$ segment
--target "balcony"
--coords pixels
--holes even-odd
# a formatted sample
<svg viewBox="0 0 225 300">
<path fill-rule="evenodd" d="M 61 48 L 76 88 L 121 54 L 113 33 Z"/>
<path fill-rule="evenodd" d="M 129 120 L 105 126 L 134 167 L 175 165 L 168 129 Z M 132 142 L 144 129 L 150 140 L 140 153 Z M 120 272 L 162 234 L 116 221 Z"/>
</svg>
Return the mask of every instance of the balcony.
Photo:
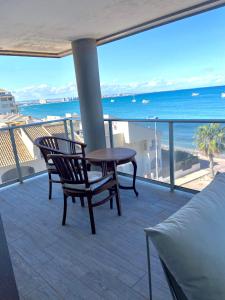
<svg viewBox="0 0 225 300">
<path fill-rule="evenodd" d="M 91 236 L 87 209 L 81 207 L 78 201 L 75 203 L 69 202 L 67 226 L 61 227 L 61 221 L 63 204 L 61 187 L 55 183 L 53 190 L 53 199 L 48 201 L 48 182 L 43 159 L 33 143 L 35 138 L 42 135 L 53 135 L 82 140 L 82 127 L 79 120 L 65 119 L 4 128 L 0 129 L 1 145 L 0 158 L 1 184 L 0 209 L 18 288 L 21 299 L 148 299 L 148 282 L 144 228 L 161 222 L 185 204 L 193 196 L 186 191 L 196 192 L 211 181 L 208 159 L 194 148 L 186 146 L 195 143 L 195 132 L 199 126 L 206 125 L 215 122 L 214 120 L 135 120 L 105 119 L 105 127 L 107 146 L 131 147 L 137 151 L 138 177 L 137 188 L 140 196 L 136 198 L 133 192 L 121 190 L 122 216 L 118 218 L 115 208 L 112 212 L 107 205 L 95 209 L 97 236 Z M 170 299 L 169 291 L 157 256 L 153 250 L 152 257 L 153 291 L 154 299 L 159 300 Z M 119 166 L 120 182 L 129 181 L 132 170 L 129 165 Z M 215 171 L 223 169 L 225 165 L 223 155 L 218 153 L 215 159 Z M 184 126 L 187 134 L 185 148 L 180 145 L 181 130 Z M 215 121 L 222 125 L 225 120 Z M 181 191 L 169 192 L 176 189 Z"/>
<path fill-rule="evenodd" d="M 148 290 L 145 237 L 143 229 L 148 226 L 153 225 L 163 220 L 182 206 L 191 198 L 191 194 L 179 191 L 172 194 L 168 188 L 160 187 L 149 183 L 138 181 L 137 186 L 140 195 L 137 199 L 132 191 L 121 191 L 121 198 L 123 215 L 118 218 L 115 208 L 112 212 L 107 205 L 95 209 L 97 236 L 91 236 L 87 209 L 81 207 L 78 201 L 74 204 L 69 202 L 67 226 L 61 227 L 62 208 L 63 204 L 61 186 L 55 185 L 53 189 L 53 199 L 48 201 L 48 183 L 47 178 L 45 174 L 26 181 L 22 184 L 16 184 L 2 189 L 0 199 L 0 209 L 8 243 L 17 285 L 21 299 L 144 299 L 148 299 Z M 153 284 L 155 299 L 161 300 L 170 299 L 169 293 L 157 256 L 153 253 Z M 119 178 L 124 181 L 129 179 Z"/>
</svg>

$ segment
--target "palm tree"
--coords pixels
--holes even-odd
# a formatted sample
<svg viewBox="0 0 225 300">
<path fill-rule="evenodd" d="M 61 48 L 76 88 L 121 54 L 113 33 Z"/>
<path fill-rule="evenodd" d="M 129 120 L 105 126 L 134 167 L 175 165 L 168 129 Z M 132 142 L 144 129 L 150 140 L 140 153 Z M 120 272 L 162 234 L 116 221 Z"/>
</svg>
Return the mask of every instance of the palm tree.
<svg viewBox="0 0 225 300">
<path fill-rule="evenodd" d="M 211 124 L 198 127 L 196 135 L 196 141 L 198 149 L 202 152 L 208 157 L 210 165 L 211 173 L 212 177 L 214 177 L 214 156 L 216 153 L 220 153 L 225 150 L 225 128 L 221 128 L 219 123 L 213 123 Z"/>
</svg>

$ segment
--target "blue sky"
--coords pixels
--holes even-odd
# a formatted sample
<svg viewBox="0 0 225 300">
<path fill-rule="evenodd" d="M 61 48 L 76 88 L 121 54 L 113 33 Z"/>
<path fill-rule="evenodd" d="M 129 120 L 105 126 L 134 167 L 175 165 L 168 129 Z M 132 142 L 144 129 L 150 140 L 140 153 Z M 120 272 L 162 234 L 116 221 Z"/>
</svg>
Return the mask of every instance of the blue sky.
<svg viewBox="0 0 225 300">
<path fill-rule="evenodd" d="M 98 47 L 100 75 L 103 95 L 111 95 L 119 93 L 137 93 L 217 85 L 225 85 L 225 8 L 221 8 L 203 14 L 182 20 Z M 61 59 L 35 58 L 0 56 L 0 87 L 13 91 L 17 100 L 63 97 L 77 95 L 72 55 Z"/>
</svg>

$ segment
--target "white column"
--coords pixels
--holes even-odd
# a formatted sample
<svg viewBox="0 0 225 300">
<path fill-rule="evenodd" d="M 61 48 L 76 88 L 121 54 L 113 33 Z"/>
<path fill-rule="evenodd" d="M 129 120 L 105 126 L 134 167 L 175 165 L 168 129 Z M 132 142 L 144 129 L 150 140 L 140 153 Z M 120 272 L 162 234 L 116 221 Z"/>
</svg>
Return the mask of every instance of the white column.
<svg viewBox="0 0 225 300">
<path fill-rule="evenodd" d="M 80 108 L 82 125 L 84 136 L 85 143 L 87 144 L 87 151 L 91 151 L 100 148 L 104 148 L 106 147 L 104 126 L 100 84 L 96 40 L 92 39 L 81 39 L 72 42 L 72 47 L 75 69 L 78 92 L 80 103 Z"/>
</svg>

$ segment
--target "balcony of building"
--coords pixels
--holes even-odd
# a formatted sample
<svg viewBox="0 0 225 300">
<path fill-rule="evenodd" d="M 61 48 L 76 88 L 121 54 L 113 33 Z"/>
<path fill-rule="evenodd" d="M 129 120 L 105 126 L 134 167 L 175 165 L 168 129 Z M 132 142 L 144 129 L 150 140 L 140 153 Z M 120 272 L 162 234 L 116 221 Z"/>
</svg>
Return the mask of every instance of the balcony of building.
<svg viewBox="0 0 225 300">
<path fill-rule="evenodd" d="M 136 197 L 133 191 L 121 190 L 122 216 L 117 216 L 116 209 L 110 210 L 107 204 L 95 209 L 96 235 L 91 235 L 87 207 L 82 208 L 78 200 L 74 203 L 69 200 L 67 227 L 60 226 L 63 208 L 63 194 L 60 184 L 53 184 L 53 199 L 48 201 L 48 180 L 45 163 L 39 151 L 33 143 L 38 136 L 48 136 L 66 137 L 82 141 L 83 133 L 79 119 L 63 119 L 0 129 L 1 145 L 0 159 L 1 165 L 0 169 L 1 181 L 0 210 L 18 290 L 21 299 L 149 299 L 146 251 L 144 228 L 160 223 L 179 209 L 193 197 L 192 193 L 203 188 L 212 180 L 208 159 L 194 148 L 181 148 L 176 139 L 180 127 L 185 124 L 190 139 L 189 144 L 194 144 L 194 132 L 201 126 L 211 124 L 215 120 L 139 120 L 105 119 L 106 140 L 108 147 L 129 147 L 137 152 L 138 177 L 137 188 L 140 196 Z M 172 299 L 156 253 L 152 252 L 152 283 L 154 299 Z M 120 182 L 128 183 L 133 170 L 128 164 L 118 167 Z M 215 170 L 223 170 L 225 164 L 222 153 L 215 161 Z M 223 127 L 224 120 L 220 120 L 218 124 Z"/>
<path fill-rule="evenodd" d="M 97 53 L 97 46 L 131 35 L 225 5 L 225 0 L 205 1 L 198 0 L 174 1 L 89 1 L 32 1 L 22 0 L 15 8 L 15 1 L 9 0 L 2 5 L 1 10 L 2 15 L 0 33 L 0 55 L 15 55 L 59 58 L 73 53 L 82 125 L 75 129 L 76 125 L 72 119 L 9 127 L 0 129 L 0 183 L 1 187 L 0 202 L 0 209 L 17 285 L 21 299 L 148 299 L 147 267 L 144 228 L 164 220 L 188 201 L 192 196 L 183 192 L 200 190 L 212 180 L 208 157 L 197 149 L 193 134 L 198 126 L 216 123 L 212 120 L 107 120 L 104 125 Z M 120 218 L 106 205 L 96 209 L 97 235 L 91 236 L 86 208 L 81 208 L 78 202 L 69 204 L 68 225 L 61 227 L 62 201 L 62 192 L 59 185 L 54 186 L 53 199 L 48 202 L 47 191 L 48 185 L 44 160 L 33 143 L 35 138 L 44 135 L 62 136 L 72 139 L 84 139 L 89 151 L 106 147 L 131 147 L 137 152 L 138 178 L 137 189 L 141 192 L 138 198 L 130 191 L 121 191 L 121 198 L 123 213 Z M 169 292 L 156 253 L 152 252 L 152 259 L 154 299 L 170 299 Z M 214 160 L 214 171 L 221 171 L 224 167 L 224 154 L 218 153 Z M 127 180 L 132 171 L 129 165 L 119 167 L 120 180 Z M 188 143 L 183 147 L 179 142 L 184 135 Z M 185 124 L 187 134 L 180 133 L 179 128 Z M 8 273 L 1 272 L 3 281 Z M 225 120 L 216 120 L 219 125 L 223 124 Z M 2 299 L 7 299 L 5 294 Z"/>
</svg>

